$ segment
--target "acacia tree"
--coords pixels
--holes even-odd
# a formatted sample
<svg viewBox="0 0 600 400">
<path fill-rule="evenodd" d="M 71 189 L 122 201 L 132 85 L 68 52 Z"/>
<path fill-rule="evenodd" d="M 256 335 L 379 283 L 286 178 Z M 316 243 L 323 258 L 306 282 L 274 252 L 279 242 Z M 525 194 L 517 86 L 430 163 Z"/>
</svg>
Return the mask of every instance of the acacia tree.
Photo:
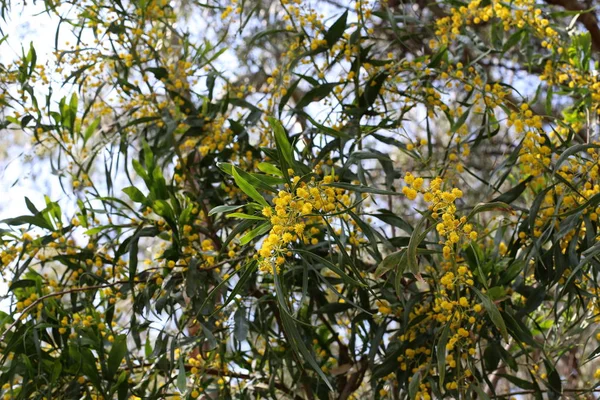
<svg viewBox="0 0 600 400">
<path fill-rule="evenodd" d="M 42 17 L 57 23 L 56 49 L 23 44 L 23 56 L 0 66 L 3 135 L 29 135 L 34 164 L 45 166 L 62 194 L 43 203 L 24 199 L 30 213 L 0 221 L 0 255 L 11 307 L 0 313 L 0 385 L 4 399 L 100 399 L 291 398 L 295 399 L 414 398 L 596 398 L 600 381 L 598 328 L 598 219 L 600 196 L 597 120 L 600 109 L 600 83 L 596 73 L 600 34 L 594 10 L 573 0 L 496 2 L 490 0 L 414 2 L 255 1 L 45 1 Z M 6 1 L 1 8 L 5 21 L 17 6 Z"/>
</svg>

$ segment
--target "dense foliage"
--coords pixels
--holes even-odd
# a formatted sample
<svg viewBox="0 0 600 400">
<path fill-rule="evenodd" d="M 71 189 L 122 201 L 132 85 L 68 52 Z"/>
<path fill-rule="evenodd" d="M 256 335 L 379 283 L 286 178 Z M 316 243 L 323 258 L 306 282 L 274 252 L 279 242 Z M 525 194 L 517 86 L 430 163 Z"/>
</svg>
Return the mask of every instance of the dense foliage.
<svg viewBox="0 0 600 400">
<path fill-rule="evenodd" d="M 10 308 L 0 313 L 0 394 L 5 399 L 205 399 L 220 398 L 335 399 L 530 398 L 596 398 L 600 385 L 599 221 L 600 199 L 598 116 L 600 112 L 600 80 L 597 74 L 600 34 L 594 9 L 573 0 L 534 1 L 450 0 L 433 2 L 286 0 L 119 0 L 47 1 L 35 4 L 1 3 L 4 25 L 17 16 L 15 9 L 42 8 L 37 18 L 56 24 L 55 49 L 23 42 L 21 56 L 0 65 L 2 134 L 11 154 L 22 153 L 56 189 L 42 200 L 23 199 L 30 213 L 0 221 L 0 257 Z M 22 134 L 30 138 L 30 145 L 17 144 Z"/>
</svg>

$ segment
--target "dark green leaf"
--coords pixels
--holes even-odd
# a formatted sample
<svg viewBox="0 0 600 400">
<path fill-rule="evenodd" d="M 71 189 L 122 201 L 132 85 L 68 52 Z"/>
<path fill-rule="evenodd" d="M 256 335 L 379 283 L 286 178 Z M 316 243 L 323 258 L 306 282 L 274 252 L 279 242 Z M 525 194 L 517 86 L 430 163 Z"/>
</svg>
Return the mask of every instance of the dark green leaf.
<svg viewBox="0 0 600 400">
<path fill-rule="evenodd" d="M 508 334 L 506 326 L 501 314 L 498 310 L 496 306 L 488 297 L 475 288 L 471 286 L 471 290 L 478 296 L 490 318 L 492 322 L 498 329 L 501 333 L 505 340 L 508 341 Z"/>
<path fill-rule="evenodd" d="M 325 34 L 324 37 L 327 43 L 330 48 L 342 37 L 345 30 L 347 21 L 348 11 L 345 11 L 332 25 Z"/>
<path fill-rule="evenodd" d="M 529 177 L 522 181 L 518 185 L 492 200 L 491 202 L 497 202 L 509 204 L 516 200 L 527 188 L 529 183 L 533 177 L 529 175 Z"/>
<path fill-rule="evenodd" d="M 251 185 L 243 178 L 240 175 L 237 171 L 237 168 L 233 168 L 232 174 L 237 185 L 243 192 L 251 198 L 256 201 L 263 206 L 268 207 L 269 205 L 261 194 Z"/>
<path fill-rule="evenodd" d="M 126 335 L 119 335 L 115 337 L 108 359 L 107 366 L 108 378 L 111 379 L 114 377 L 122 361 L 125 357 L 127 353 L 127 348 Z"/>
</svg>

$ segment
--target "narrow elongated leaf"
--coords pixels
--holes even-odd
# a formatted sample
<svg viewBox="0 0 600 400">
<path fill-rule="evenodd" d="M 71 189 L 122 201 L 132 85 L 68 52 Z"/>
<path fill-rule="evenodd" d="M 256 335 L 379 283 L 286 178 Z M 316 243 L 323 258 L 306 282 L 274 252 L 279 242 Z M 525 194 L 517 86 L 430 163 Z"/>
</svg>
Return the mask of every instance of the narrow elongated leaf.
<svg viewBox="0 0 600 400">
<path fill-rule="evenodd" d="M 449 325 L 446 325 L 442 331 L 436 345 L 436 350 L 437 364 L 439 380 L 439 386 L 443 388 L 445 378 L 446 368 L 446 346 L 449 334 Z"/>
<path fill-rule="evenodd" d="M 279 169 L 275 166 L 269 163 L 264 162 L 260 162 L 258 165 L 258 169 L 263 172 L 266 173 L 278 176 L 283 176 L 283 174 L 280 169 Z"/>
<path fill-rule="evenodd" d="M 389 271 L 395 268 L 397 274 L 402 274 L 406 268 L 407 264 L 406 259 L 406 249 L 401 250 L 391 254 L 382 260 L 377 267 L 375 271 L 375 277 L 379 278 Z"/>
<path fill-rule="evenodd" d="M 296 105 L 296 108 L 301 109 L 305 107 L 311 103 L 322 100 L 328 96 L 332 91 L 340 83 L 326 83 L 316 87 L 307 92 L 300 100 Z"/>
<path fill-rule="evenodd" d="M 326 40 L 329 47 L 332 47 L 342 36 L 346 28 L 347 19 L 348 15 L 348 11 L 345 11 L 332 25 L 328 30 L 324 36 L 325 40 Z"/>
<path fill-rule="evenodd" d="M 236 183 L 241 190 L 247 195 L 251 198 L 256 201 L 260 204 L 267 207 L 269 205 L 261 194 L 251 185 L 243 178 L 239 174 L 236 168 L 233 167 L 232 174 Z"/>
<path fill-rule="evenodd" d="M 488 203 L 481 203 L 475 206 L 471 212 L 467 216 L 467 221 L 470 221 L 473 217 L 479 213 L 489 211 L 512 211 L 512 207 L 507 204 L 503 202 L 492 202 Z"/>
<path fill-rule="evenodd" d="M 344 272 L 343 269 L 339 267 L 333 263 L 318 255 L 312 252 L 300 249 L 295 249 L 294 251 L 304 257 L 311 258 L 316 261 L 322 264 L 329 269 L 336 273 L 344 282 L 359 286 L 364 286 L 363 284 L 357 281 Z"/>
<path fill-rule="evenodd" d="M 408 387 L 409 399 L 414 400 L 415 399 L 421 382 L 421 373 L 422 372 L 418 371 L 411 377 L 411 380 Z"/>
<path fill-rule="evenodd" d="M 247 336 L 249 328 L 249 324 L 246 315 L 246 311 L 244 307 L 240 306 L 236 311 L 234 315 L 234 335 L 237 340 L 241 342 L 245 340 Z"/>
<path fill-rule="evenodd" d="M 270 230 L 271 226 L 270 222 L 265 222 L 256 228 L 252 230 L 245 235 L 240 239 L 240 244 L 244 245 L 245 244 L 246 244 L 256 237 L 264 234 Z"/>
<path fill-rule="evenodd" d="M 492 322 L 501 333 L 505 340 L 508 341 L 508 334 L 506 326 L 503 318 L 495 304 L 485 295 L 475 288 L 471 286 L 471 290 L 478 296 L 490 318 Z"/>
<path fill-rule="evenodd" d="M 436 68 L 440 65 L 441 61 L 445 58 L 447 58 L 447 46 L 443 46 L 431 59 L 427 67 L 430 68 Z"/>
<path fill-rule="evenodd" d="M 178 370 L 177 383 L 176 381 L 178 390 L 179 389 L 180 393 L 185 393 L 187 388 L 187 380 L 185 367 L 184 362 L 184 357 L 180 357 L 178 363 Z"/>
<path fill-rule="evenodd" d="M 509 381 L 513 384 L 520 388 L 529 390 L 533 390 L 535 387 L 533 383 L 517 377 L 513 375 L 505 374 L 498 374 Z"/>
<path fill-rule="evenodd" d="M 279 274 L 275 273 L 274 276 L 276 295 L 281 312 L 280 314 L 284 329 L 289 339 L 289 344 L 295 352 L 305 360 L 316 372 L 321 379 L 332 392 L 334 390 L 326 375 L 323 372 L 313 356 L 307 347 L 298 329 L 295 321 L 291 316 L 289 309 L 286 303 L 286 295 L 283 289 Z"/>
<path fill-rule="evenodd" d="M 131 186 L 123 189 L 123 192 L 128 195 L 131 200 L 137 203 L 142 203 L 146 200 L 146 196 L 136 187 L 135 186 Z"/>
<path fill-rule="evenodd" d="M 516 200 L 527 188 L 529 183 L 534 177 L 530 176 L 518 184 L 518 185 L 499 196 L 492 200 L 491 202 L 498 202 L 505 203 L 509 204 Z"/>
<path fill-rule="evenodd" d="M 467 119 L 469 115 L 471 109 L 469 108 L 451 125 L 451 132 L 456 132 L 463 126 Z"/>
<path fill-rule="evenodd" d="M 255 215 L 251 215 L 243 213 L 238 213 L 232 213 L 227 215 L 226 217 L 229 218 L 236 218 L 252 220 L 266 220 L 266 218 L 261 216 Z"/>
<path fill-rule="evenodd" d="M 428 233 L 436 226 L 432 223 L 428 228 L 424 230 L 426 224 L 430 215 L 430 211 L 424 215 L 422 217 L 412 233 L 410 239 L 407 250 L 407 257 L 408 267 L 409 271 L 416 274 L 418 271 L 417 248 L 425 238 Z"/>
<path fill-rule="evenodd" d="M 233 205 L 229 206 L 225 205 L 215 207 L 209 211 L 208 215 L 211 216 L 220 213 L 225 213 L 227 212 L 236 210 L 240 208 L 244 207 L 244 205 Z"/>
<path fill-rule="evenodd" d="M 388 224 L 396 227 L 401 229 L 407 233 L 411 234 L 414 228 L 407 222 L 404 219 L 388 210 L 384 209 L 379 209 L 377 214 L 369 214 L 374 217 L 375 217 Z"/>
<path fill-rule="evenodd" d="M 108 378 L 111 379 L 114 377 L 122 361 L 127 354 L 127 350 L 126 335 L 118 335 L 115 339 L 112 345 L 109 355 L 107 365 Z"/>
<path fill-rule="evenodd" d="M 571 156 L 580 152 L 590 149 L 600 149 L 600 145 L 596 144 L 579 144 L 570 147 L 562 153 L 556 162 L 554 168 L 554 175 L 559 170 L 561 165 Z"/>
</svg>

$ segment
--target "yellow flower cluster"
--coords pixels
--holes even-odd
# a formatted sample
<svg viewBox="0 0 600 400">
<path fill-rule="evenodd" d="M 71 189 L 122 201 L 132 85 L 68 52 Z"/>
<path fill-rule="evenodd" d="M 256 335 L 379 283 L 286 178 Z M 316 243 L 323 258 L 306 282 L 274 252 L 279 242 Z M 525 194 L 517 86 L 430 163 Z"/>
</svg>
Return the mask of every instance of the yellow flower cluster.
<svg viewBox="0 0 600 400">
<path fill-rule="evenodd" d="M 197 352 L 187 355 L 187 362 L 191 367 L 190 371 L 197 382 L 207 375 L 203 372 L 207 369 L 212 369 L 220 371 L 223 375 L 227 375 L 229 372 L 228 364 L 222 361 L 221 355 L 217 352 L 211 352 L 213 351 L 204 353 Z"/>
<path fill-rule="evenodd" d="M 543 39 L 542 46 L 551 49 L 557 45 L 559 41 L 558 33 L 549 26 L 549 21 L 542 16 L 542 11 L 536 5 L 535 0 L 518 0 L 511 3 L 492 1 L 487 5 L 481 6 L 482 0 L 472 0 L 468 5 L 457 8 L 452 8 L 450 16 L 441 18 L 437 22 L 436 36 L 439 42 L 434 46 L 446 45 L 457 38 L 463 28 L 468 25 L 477 25 L 485 23 L 496 17 L 501 20 L 505 31 L 515 28 L 521 29 L 527 26 L 535 36 Z"/>
<path fill-rule="evenodd" d="M 326 175 L 321 181 L 313 177 L 309 182 L 301 181 L 299 176 L 293 177 L 293 188 L 289 190 L 281 190 L 273 200 L 274 207 L 266 207 L 262 210 L 262 214 L 269 219 L 272 227 L 258 252 L 260 258 L 259 265 L 260 270 L 267 273 L 273 273 L 278 272 L 281 265 L 285 263 L 285 256 L 291 256 L 290 244 L 299 240 L 306 244 L 317 244 L 319 240 L 313 236 L 322 232 L 319 227 L 322 223 L 320 214 L 333 212 L 341 209 L 348 208 L 351 204 L 351 198 L 346 190 L 329 186 L 336 178 L 331 175 Z"/>
<path fill-rule="evenodd" d="M 472 300 L 472 294 L 469 289 L 474 283 L 472 274 L 468 267 L 462 264 L 455 267 L 455 262 L 444 262 L 440 276 L 432 267 L 426 267 L 427 277 L 426 282 L 429 287 L 437 289 L 422 292 L 423 298 L 420 305 L 415 307 L 409 314 L 409 322 L 398 338 L 405 350 L 397 359 L 401 370 L 413 374 L 419 370 L 426 374 L 435 375 L 440 372 L 432 365 L 431 347 L 444 329 L 449 329 L 445 343 L 447 374 L 452 379 L 446 380 L 446 390 L 453 390 L 461 386 L 467 386 L 471 372 L 468 359 L 476 356 L 477 333 L 481 328 L 482 305 Z M 417 398 L 426 399 L 430 398 L 430 383 L 422 382 Z M 402 314 L 401 309 L 396 314 Z"/>
<path fill-rule="evenodd" d="M 439 221 L 436 226 L 436 230 L 440 236 L 446 240 L 441 242 L 443 245 L 443 255 L 445 259 L 449 259 L 453 253 L 455 245 L 459 244 L 461 238 L 467 238 L 471 240 L 476 240 L 478 235 L 471 224 L 466 224 L 467 220 L 465 216 L 457 218 L 455 201 L 463 196 L 462 191 L 457 188 L 453 188 L 449 191 L 442 190 L 443 180 L 438 177 L 431 180 L 428 189 L 424 190 L 423 187 L 424 182 L 423 178 L 415 177 L 408 171 L 405 175 L 404 180 L 409 186 L 405 186 L 402 191 L 410 200 L 414 200 L 419 192 L 423 193 L 423 199 L 429 204 L 429 208 L 432 212 L 431 217 Z"/>
</svg>

